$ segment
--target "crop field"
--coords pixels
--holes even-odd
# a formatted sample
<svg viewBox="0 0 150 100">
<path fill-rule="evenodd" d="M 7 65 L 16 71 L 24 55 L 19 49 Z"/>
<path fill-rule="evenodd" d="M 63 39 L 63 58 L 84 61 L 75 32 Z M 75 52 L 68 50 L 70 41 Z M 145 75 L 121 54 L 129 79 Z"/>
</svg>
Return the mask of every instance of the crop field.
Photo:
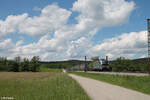
<svg viewBox="0 0 150 100">
<path fill-rule="evenodd" d="M 71 73 L 82 76 L 98 80 L 110 83 L 112 84 L 121 86 L 127 88 L 141 92 L 146 94 L 150 94 L 150 76 L 137 76 L 121 75 L 116 75 L 100 74 L 92 73 L 76 72 L 71 72 Z"/>
<path fill-rule="evenodd" d="M 45 72 L 34 72 L 36 73 L 30 72 L 0 72 L 0 100 L 7 97 L 8 99 L 8 97 L 15 100 L 90 100 L 90 99 L 84 91 L 79 85 L 78 83 L 68 76 L 66 76 L 68 75 L 63 73 Z"/>
</svg>

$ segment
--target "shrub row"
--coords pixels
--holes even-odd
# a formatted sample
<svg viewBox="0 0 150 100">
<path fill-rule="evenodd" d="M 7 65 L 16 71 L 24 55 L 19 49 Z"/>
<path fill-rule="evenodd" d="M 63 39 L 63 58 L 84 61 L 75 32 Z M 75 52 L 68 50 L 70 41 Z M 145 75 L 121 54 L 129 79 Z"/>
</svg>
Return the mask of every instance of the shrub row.
<svg viewBox="0 0 150 100">
<path fill-rule="evenodd" d="M 121 72 L 148 72 L 148 64 L 146 63 L 142 63 L 136 62 L 132 60 L 126 59 L 122 57 L 118 58 L 112 62 L 110 64 L 111 68 L 112 66 L 112 71 Z"/>
<path fill-rule="evenodd" d="M 4 57 L 0 57 L 0 71 L 5 71 L 20 72 L 24 72 L 29 71 L 36 72 L 40 71 L 40 66 L 39 62 L 40 58 L 38 56 L 34 56 L 31 60 L 27 59 L 28 58 L 21 59 L 21 57 L 15 57 L 14 60 L 6 60 L 8 59 Z"/>
</svg>

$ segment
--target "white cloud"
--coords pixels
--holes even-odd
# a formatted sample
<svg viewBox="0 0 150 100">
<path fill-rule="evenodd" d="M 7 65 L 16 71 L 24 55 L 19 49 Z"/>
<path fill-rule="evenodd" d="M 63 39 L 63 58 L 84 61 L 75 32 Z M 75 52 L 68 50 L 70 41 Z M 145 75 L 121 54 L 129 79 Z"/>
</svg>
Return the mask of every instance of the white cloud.
<svg viewBox="0 0 150 100">
<path fill-rule="evenodd" d="M 111 55 L 111 57 L 116 58 L 120 56 L 124 56 L 130 58 L 134 57 L 138 54 L 139 54 L 143 55 L 147 50 L 147 36 L 146 31 L 143 31 L 139 32 L 135 32 L 127 33 L 123 33 L 122 35 L 111 38 L 110 39 L 106 39 L 101 43 L 97 45 L 96 45 L 92 48 L 92 52 L 98 54 L 104 54 L 108 55 L 107 54 Z"/>
<path fill-rule="evenodd" d="M 14 52 L 12 50 L 16 47 L 15 44 L 12 43 L 12 39 L 8 38 L 9 39 L 6 39 L 2 41 L 0 41 L 0 56 L 7 57 L 11 56 Z"/>
<path fill-rule="evenodd" d="M 80 13 L 78 17 L 77 18 L 78 24 L 72 25 L 73 29 L 74 29 L 75 33 L 82 34 L 89 34 L 94 35 L 99 29 L 103 27 L 112 26 L 125 23 L 127 22 L 131 12 L 133 11 L 134 7 L 134 2 L 128 2 L 124 0 L 77 0 L 73 5 L 72 11 L 76 11 Z M 27 34 L 33 36 L 42 36 L 46 34 L 50 34 L 50 33 L 60 29 L 62 30 L 62 27 L 65 26 L 72 12 L 65 9 L 61 8 L 56 4 L 52 4 L 47 6 L 42 9 L 41 8 L 41 12 L 40 16 L 36 16 L 30 17 L 26 13 L 18 16 L 12 15 L 8 16 L 5 21 L 0 20 L 0 36 L 6 35 L 10 33 L 14 33 L 17 32 Z"/>
<path fill-rule="evenodd" d="M 80 14 L 77 18 L 78 22 L 79 23 L 75 26 L 79 29 L 84 32 L 100 29 L 100 28 L 105 27 L 119 25 L 127 22 L 129 18 L 130 14 L 133 10 L 135 7 L 135 6 L 134 2 L 128 2 L 124 0 L 77 0 L 73 5 L 73 6 L 72 10 L 75 11 L 79 12 Z"/>
<path fill-rule="evenodd" d="M 7 50 L 13 47 L 12 40 L 11 39 L 7 39 L 1 42 L 0 43 L 0 48 L 1 46 L 0 50 Z"/>
<path fill-rule="evenodd" d="M 110 53 L 107 53 L 106 56 L 108 56 L 111 60 L 114 56 L 114 55 Z"/>
<path fill-rule="evenodd" d="M 28 16 L 29 15 L 25 13 L 25 14 L 14 16 L 16 15 L 11 15 L 6 18 L 5 21 L 0 20 L 0 37 L 4 36 L 10 33 L 15 33 L 17 31 L 20 24 L 24 23 L 24 22 Z"/>
<path fill-rule="evenodd" d="M 86 55 L 90 55 L 88 54 L 89 52 L 89 48 L 93 47 L 92 46 L 92 45 L 89 39 L 85 38 L 86 37 L 82 37 L 77 40 L 73 41 L 72 41 L 67 50 L 67 52 L 66 52 L 68 57 L 71 58 L 82 58 Z"/>
<path fill-rule="evenodd" d="M 51 4 L 53 5 L 49 5 L 42 9 L 41 12 L 40 16 L 29 17 L 28 14 L 16 15 L 18 16 L 12 15 L 8 16 L 5 21 L 0 20 L 0 36 L 2 36 L 6 35 L 10 33 L 14 33 L 17 32 L 25 34 L 32 36 L 42 36 L 46 34 L 48 34 L 60 28 L 67 23 L 68 19 L 71 14 L 71 12 L 66 10 L 66 9 L 61 8 L 56 4 Z"/>
<path fill-rule="evenodd" d="M 56 4 L 52 4 L 47 6 L 41 10 L 41 14 L 40 16 L 28 17 L 25 22 L 20 25 L 19 30 L 20 33 L 24 33 L 32 36 L 42 36 L 46 34 L 48 34 L 60 28 L 67 23 L 68 19 L 71 14 L 71 12 L 66 10 L 67 9 L 59 8 L 60 7 Z"/>
<path fill-rule="evenodd" d="M 23 40 L 19 40 L 18 42 L 17 40 L 16 46 L 21 46 L 19 45 L 23 44 Z"/>
<path fill-rule="evenodd" d="M 139 37 L 142 36 L 144 37 L 143 34 L 136 33 L 124 34 L 120 36 L 105 40 L 103 43 L 94 45 L 92 42 L 93 37 L 97 32 L 97 31 L 103 27 L 113 26 L 122 24 L 127 22 L 131 13 L 135 6 L 134 2 L 128 2 L 124 0 L 77 0 L 73 5 L 72 12 L 63 8 L 61 8 L 56 4 L 49 5 L 41 9 L 41 15 L 37 16 L 30 17 L 28 14 L 24 14 L 16 16 L 12 15 L 7 17 L 4 21 L 0 20 L 0 37 L 11 33 L 15 33 L 15 32 L 29 35 L 35 37 L 40 37 L 37 43 L 32 43 L 25 45 L 21 44 L 26 41 L 19 40 L 15 45 L 10 38 L 5 41 L 0 42 L 0 49 L 1 51 L 0 56 L 4 56 L 4 55 L 13 57 L 18 56 L 26 57 L 30 58 L 36 55 L 40 56 L 44 60 L 61 60 L 71 58 L 81 58 L 86 55 L 90 56 L 95 55 L 100 55 L 103 53 L 112 57 L 116 57 L 114 55 L 117 51 L 117 54 L 127 54 L 131 56 L 136 53 L 133 52 L 134 47 L 138 48 L 137 52 L 141 52 L 145 46 L 141 45 L 146 42 Z M 77 24 L 68 25 L 69 17 L 75 11 L 79 12 L 79 16 L 77 18 Z M 10 48 L 7 48 L 7 45 L 11 45 Z M 132 39 L 131 40 L 127 42 L 128 38 Z M 137 37 L 134 39 L 131 37 Z M 134 43 L 131 44 L 132 40 Z M 116 47 L 119 49 L 114 49 Z M 128 45 L 128 42 L 131 43 Z"/>
<path fill-rule="evenodd" d="M 147 50 L 147 44 L 146 31 L 143 31 L 139 32 L 123 33 L 122 35 L 114 37 L 109 39 L 105 39 L 102 43 L 96 45 L 92 44 L 92 41 L 85 37 L 82 37 L 78 39 L 74 40 L 63 45 L 63 43 L 61 44 L 57 43 L 58 40 L 53 38 L 52 39 L 48 37 L 48 35 L 43 36 L 37 43 L 33 43 L 26 45 L 22 46 L 20 45 L 23 41 L 21 40 L 14 44 L 11 39 L 7 39 L 3 41 L 0 42 L 0 55 L 3 56 L 12 57 L 19 56 L 31 58 L 32 56 L 36 56 L 36 55 L 40 56 L 42 60 L 53 60 L 72 59 L 80 59 L 84 57 L 85 55 L 89 57 L 95 56 L 99 56 L 106 55 L 113 59 L 119 57 L 119 56 L 123 56 L 129 58 L 133 58 L 137 55 L 141 56 L 145 55 L 145 53 Z"/>
</svg>

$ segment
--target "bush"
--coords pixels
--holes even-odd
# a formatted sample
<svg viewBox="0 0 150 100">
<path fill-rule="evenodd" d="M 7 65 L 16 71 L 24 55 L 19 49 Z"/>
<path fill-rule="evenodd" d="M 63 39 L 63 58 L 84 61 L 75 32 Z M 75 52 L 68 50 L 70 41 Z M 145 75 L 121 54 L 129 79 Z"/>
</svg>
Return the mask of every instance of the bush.
<svg viewBox="0 0 150 100">
<path fill-rule="evenodd" d="M 21 67 L 21 71 L 26 72 L 26 71 L 30 71 L 30 63 L 28 59 L 24 58 L 24 59 L 23 63 L 22 61 L 20 65 Z"/>
<path fill-rule="evenodd" d="M 0 71 L 4 71 L 8 70 L 7 65 L 7 58 L 3 57 L 0 57 Z"/>
<path fill-rule="evenodd" d="M 40 71 L 40 66 L 39 62 L 40 58 L 38 56 L 34 56 L 31 60 L 30 62 L 27 58 L 25 58 L 22 60 L 21 61 L 21 57 L 15 57 L 15 59 L 13 60 L 7 60 L 7 58 L 1 57 L 0 58 L 0 71 L 7 71 L 20 72 L 29 71 L 36 72 Z"/>
<path fill-rule="evenodd" d="M 20 71 L 19 68 L 19 64 L 14 61 L 8 61 L 8 71 L 19 72 Z"/>
<path fill-rule="evenodd" d="M 39 72 L 40 71 L 40 67 L 39 60 L 40 60 L 39 56 L 34 56 L 31 61 L 30 65 L 31 67 L 31 71 L 34 72 Z"/>
<path fill-rule="evenodd" d="M 148 64 L 144 63 L 139 63 L 131 61 L 133 60 L 126 59 L 122 57 L 118 58 L 116 60 L 111 63 L 110 62 L 110 67 L 112 67 L 112 71 L 121 72 L 148 72 Z"/>
</svg>

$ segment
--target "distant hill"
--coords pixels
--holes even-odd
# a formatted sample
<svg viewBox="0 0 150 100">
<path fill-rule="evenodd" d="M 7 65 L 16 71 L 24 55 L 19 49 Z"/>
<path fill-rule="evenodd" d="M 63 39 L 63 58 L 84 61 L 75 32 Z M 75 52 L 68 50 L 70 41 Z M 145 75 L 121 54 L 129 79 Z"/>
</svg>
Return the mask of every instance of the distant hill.
<svg viewBox="0 0 150 100">
<path fill-rule="evenodd" d="M 65 68 L 72 67 L 78 65 L 83 64 L 86 62 L 83 60 L 70 60 L 66 61 L 48 61 L 50 62 L 42 61 L 40 62 L 41 66 L 41 67 L 56 68 Z M 148 58 L 138 58 L 140 59 L 135 59 L 131 60 L 133 64 L 147 64 L 148 60 Z M 113 61 L 110 61 L 110 63 L 113 63 Z M 89 63 L 90 63 L 90 61 L 86 61 Z"/>
<path fill-rule="evenodd" d="M 83 60 L 70 60 L 66 61 L 52 61 L 48 62 L 42 61 L 40 62 L 41 66 L 42 67 L 55 68 L 66 68 L 70 67 L 81 64 L 85 63 L 85 61 Z M 86 62 L 91 62 L 89 61 L 88 61 Z"/>
<path fill-rule="evenodd" d="M 148 58 L 140 58 L 138 59 L 131 60 L 135 63 L 144 63 L 142 64 L 148 63 Z"/>
<path fill-rule="evenodd" d="M 140 58 L 136 59 L 129 59 L 135 63 L 142 63 L 140 64 L 144 63 L 144 64 L 148 62 L 148 58 Z M 112 60 L 112 61 L 109 62 L 111 63 L 115 61 L 116 60 Z"/>
</svg>

